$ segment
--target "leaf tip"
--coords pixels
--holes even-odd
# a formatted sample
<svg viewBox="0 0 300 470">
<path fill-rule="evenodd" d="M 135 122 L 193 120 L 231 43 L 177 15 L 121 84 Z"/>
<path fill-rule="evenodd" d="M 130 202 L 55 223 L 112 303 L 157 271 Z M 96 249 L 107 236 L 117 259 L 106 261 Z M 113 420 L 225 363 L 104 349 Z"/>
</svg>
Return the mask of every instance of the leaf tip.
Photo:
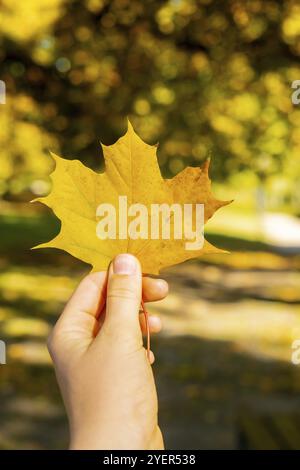
<svg viewBox="0 0 300 470">
<path fill-rule="evenodd" d="M 134 131 L 133 126 L 128 116 L 127 119 L 127 132 L 130 131 Z"/>
<path fill-rule="evenodd" d="M 211 157 L 209 156 L 205 161 L 202 166 L 201 168 L 203 172 L 206 172 L 204 173 L 208 174 L 211 161 Z"/>
<path fill-rule="evenodd" d="M 109 146 L 106 145 L 100 141 L 100 145 L 103 151 L 109 147 Z"/>
<path fill-rule="evenodd" d="M 234 199 L 230 199 L 232 200 L 220 201 L 221 203 L 222 201 L 222 206 L 226 206 L 234 202 Z"/>
</svg>

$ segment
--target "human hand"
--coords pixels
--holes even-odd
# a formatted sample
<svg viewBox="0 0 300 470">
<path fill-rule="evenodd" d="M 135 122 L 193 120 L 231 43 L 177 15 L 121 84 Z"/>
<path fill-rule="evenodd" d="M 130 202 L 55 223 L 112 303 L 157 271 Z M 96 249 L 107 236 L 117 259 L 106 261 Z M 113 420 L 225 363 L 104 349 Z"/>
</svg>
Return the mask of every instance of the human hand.
<svg viewBox="0 0 300 470">
<path fill-rule="evenodd" d="M 48 345 L 68 415 L 70 427 L 71 449 L 163 449 L 163 439 L 158 425 L 157 414 L 158 409 L 156 389 L 152 369 L 142 342 L 142 331 L 145 332 L 145 323 L 142 315 L 139 315 L 142 294 L 145 302 L 163 299 L 167 295 L 168 287 L 164 280 L 142 277 L 140 265 L 134 255 L 117 255 L 107 272 L 93 273 L 84 278 L 70 299 L 49 338 Z M 161 322 L 157 316 L 149 316 L 150 332 L 160 332 Z M 154 354 L 150 351 L 150 363 L 154 361 Z"/>
</svg>

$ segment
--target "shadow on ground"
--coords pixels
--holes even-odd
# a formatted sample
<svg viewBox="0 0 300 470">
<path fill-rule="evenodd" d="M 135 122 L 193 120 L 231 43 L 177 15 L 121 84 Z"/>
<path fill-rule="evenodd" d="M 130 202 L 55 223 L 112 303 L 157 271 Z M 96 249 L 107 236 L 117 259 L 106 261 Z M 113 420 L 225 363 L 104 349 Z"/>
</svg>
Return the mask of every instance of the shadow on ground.
<svg viewBox="0 0 300 470">
<path fill-rule="evenodd" d="M 170 297 L 160 304 L 149 308 L 161 313 L 165 327 L 164 332 L 153 340 L 153 349 L 157 358 L 154 369 L 159 395 L 160 423 L 168 449 L 236 449 L 239 430 L 237 420 L 241 407 L 268 408 L 270 413 L 295 412 L 299 409 L 300 369 L 290 363 L 291 342 L 300 332 L 299 261 L 251 250 L 247 253 L 238 252 L 228 256 L 187 263 L 167 271 L 162 274 L 170 283 Z M 78 281 L 89 270 L 86 266 L 69 256 L 56 250 L 29 251 L 29 247 L 51 238 L 50 232 L 58 229 L 53 221 L 47 225 L 29 218 L 26 223 L 16 219 L 0 220 L 1 231 L 0 268 L 0 338 L 7 342 L 8 353 L 7 364 L 0 366 L 0 449 L 57 449 L 66 448 L 68 441 L 66 417 L 45 345 L 47 335 Z M 229 239 L 225 241 L 230 249 L 235 249 Z M 252 245 L 253 250 L 261 249 Z"/>
<path fill-rule="evenodd" d="M 300 376 L 295 368 L 285 362 L 256 360 L 235 350 L 234 346 L 228 342 L 202 340 L 191 336 L 170 338 L 161 336 L 153 341 L 153 348 L 158 359 L 154 367 L 158 390 L 160 409 L 160 422 L 167 449 L 236 449 L 239 429 L 236 420 L 241 406 L 249 400 L 258 404 L 267 402 L 270 410 L 274 412 L 288 404 L 289 409 L 296 412 L 299 407 Z M 50 366 L 32 366 L 14 363 L 1 367 L 1 406 L 0 417 L 1 421 L 0 444 L 1 449 L 26 449 L 30 448 L 41 449 L 66 448 L 68 440 L 67 425 L 64 411 L 58 391 L 53 371 Z"/>
</svg>

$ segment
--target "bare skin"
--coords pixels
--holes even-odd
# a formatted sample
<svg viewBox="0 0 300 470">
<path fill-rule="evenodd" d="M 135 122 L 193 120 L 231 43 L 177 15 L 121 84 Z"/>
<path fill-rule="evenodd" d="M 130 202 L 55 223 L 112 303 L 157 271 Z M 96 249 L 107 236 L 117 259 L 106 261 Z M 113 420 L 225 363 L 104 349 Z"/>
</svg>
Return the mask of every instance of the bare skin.
<svg viewBox="0 0 300 470">
<path fill-rule="evenodd" d="M 140 313 L 141 295 L 146 302 L 163 299 L 168 294 L 168 287 L 165 281 L 142 276 L 139 261 L 133 255 L 117 255 L 107 272 L 93 273 L 84 278 L 70 299 L 49 338 L 48 345 L 67 412 L 70 426 L 70 449 L 164 449 L 162 434 L 158 425 L 158 409 L 156 389 L 152 369 L 143 346 L 142 333 L 145 333 L 145 321 Z M 160 332 L 161 324 L 159 317 L 149 316 L 150 333 Z M 154 363 L 154 354 L 150 352 L 150 362 Z"/>
</svg>

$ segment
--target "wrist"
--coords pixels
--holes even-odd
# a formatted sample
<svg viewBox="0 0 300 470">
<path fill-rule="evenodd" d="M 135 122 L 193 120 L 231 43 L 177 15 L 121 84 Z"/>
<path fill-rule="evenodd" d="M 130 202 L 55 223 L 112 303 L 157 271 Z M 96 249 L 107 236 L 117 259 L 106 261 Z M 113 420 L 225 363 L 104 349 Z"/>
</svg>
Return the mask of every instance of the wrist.
<svg viewBox="0 0 300 470">
<path fill-rule="evenodd" d="M 70 440 L 69 450 L 145 450 L 149 448 L 149 443 L 140 438 L 136 433 L 131 434 L 123 431 L 118 433 L 115 428 L 111 433 L 107 428 L 105 431 L 98 431 L 85 433 L 71 433 Z"/>
</svg>

